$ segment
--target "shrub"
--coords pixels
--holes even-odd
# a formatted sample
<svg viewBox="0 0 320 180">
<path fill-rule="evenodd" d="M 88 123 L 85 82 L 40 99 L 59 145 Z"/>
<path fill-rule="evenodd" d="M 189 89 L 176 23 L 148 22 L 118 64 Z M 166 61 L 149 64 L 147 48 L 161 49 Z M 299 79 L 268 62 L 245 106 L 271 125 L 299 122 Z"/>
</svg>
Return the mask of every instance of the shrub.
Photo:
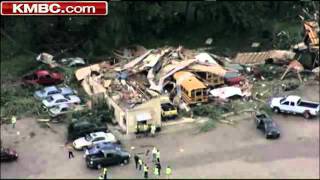
<svg viewBox="0 0 320 180">
<path fill-rule="evenodd" d="M 192 111 L 195 116 L 204 117 L 208 117 L 209 119 L 208 121 L 201 126 L 200 131 L 206 132 L 213 128 L 215 128 L 215 124 L 218 119 L 220 118 L 223 113 L 229 112 L 231 111 L 231 107 L 230 104 L 221 105 L 205 104 L 207 105 L 202 105 L 194 107 L 192 110 Z"/>
</svg>

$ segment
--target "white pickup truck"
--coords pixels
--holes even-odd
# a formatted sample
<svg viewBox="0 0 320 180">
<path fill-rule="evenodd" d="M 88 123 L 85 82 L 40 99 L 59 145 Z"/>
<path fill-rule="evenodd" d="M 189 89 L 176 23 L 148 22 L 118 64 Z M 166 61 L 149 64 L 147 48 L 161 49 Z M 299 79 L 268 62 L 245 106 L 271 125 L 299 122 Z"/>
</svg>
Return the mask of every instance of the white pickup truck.
<svg viewBox="0 0 320 180">
<path fill-rule="evenodd" d="M 318 116 L 319 114 L 320 107 L 319 103 L 309 101 L 305 101 L 301 100 L 301 97 L 292 95 L 289 96 L 272 98 L 270 102 L 269 103 L 270 107 L 272 108 L 274 112 L 278 113 L 282 112 L 296 114 L 302 114 L 305 118 L 309 119 L 310 118 L 313 116 Z"/>
</svg>

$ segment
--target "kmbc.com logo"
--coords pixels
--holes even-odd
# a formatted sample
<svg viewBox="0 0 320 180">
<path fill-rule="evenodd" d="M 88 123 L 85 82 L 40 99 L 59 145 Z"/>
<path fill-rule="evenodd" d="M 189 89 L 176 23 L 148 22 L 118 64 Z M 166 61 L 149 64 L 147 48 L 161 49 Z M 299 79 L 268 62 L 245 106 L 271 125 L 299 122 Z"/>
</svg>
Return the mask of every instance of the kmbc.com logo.
<svg viewBox="0 0 320 180">
<path fill-rule="evenodd" d="M 1 15 L 7 16 L 36 15 L 108 15 L 108 2 L 104 1 L 1 1 Z"/>
</svg>

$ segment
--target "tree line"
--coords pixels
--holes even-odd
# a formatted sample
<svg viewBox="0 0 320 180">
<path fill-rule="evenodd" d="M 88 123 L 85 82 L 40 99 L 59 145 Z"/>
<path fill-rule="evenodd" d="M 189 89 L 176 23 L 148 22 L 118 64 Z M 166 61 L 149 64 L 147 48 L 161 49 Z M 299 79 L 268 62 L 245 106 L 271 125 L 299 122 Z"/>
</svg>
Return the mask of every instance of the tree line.
<svg viewBox="0 0 320 180">
<path fill-rule="evenodd" d="M 14 55 L 23 51 L 31 53 L 38 53 L 44 51 L 57 55 L 62 54 L 67 51 L 75 51 L 89 57 L 95 57 L 109 53 L 113 48 L 134 43 L 142 43 L 148 39 L 162 39 L 180 33 L 187 33 L 192 37 L 192 32 L 199 28 L 203 28 L 207 31 L 219 36 L 230 33 L 240 36 L 242 32 L 253 32 L 268 29 L 265 25 L 266 22 L 271 20 L 284 21 L 296 21 L 300 12 L 303 7 L 311 6 L 308 2 L 288 1 L 234 1 L 230 2 L 226 1 L 216 2 L 184 1 L 148 1 L 132 2 L 129 1 L 125 2 L 109 2 L 109 14 L 103 17 L 99 16 L 82 17 L 66 16 L 31 17 L 27 16 L 15 17 L 1 17 L 1 58 L 7 59 Z"/>
</svg>

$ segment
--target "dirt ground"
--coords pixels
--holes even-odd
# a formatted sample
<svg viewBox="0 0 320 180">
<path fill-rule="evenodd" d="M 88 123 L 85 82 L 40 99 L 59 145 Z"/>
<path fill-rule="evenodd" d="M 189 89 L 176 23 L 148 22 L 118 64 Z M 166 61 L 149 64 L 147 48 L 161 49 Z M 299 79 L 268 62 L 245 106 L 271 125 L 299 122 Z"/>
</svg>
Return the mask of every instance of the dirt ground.
<svg viewBox="0 0 320 180">
<path fill-rule="evenodd" d="M 133 153 L 144 153 L 155 144 L 161 151 L 161 163 L 163 170 L 167 164 L 173 168 L 172 178 L 315 178 L 319 178 L 319 119 L 307 120 L 300 116 L 284 115 L 273 115 L 274 120 L 279 124 L 281 131 L 281 138 L 277 140 L 266 140 L 262 134 L 255 127 L 252 119 L 244 119 L 235 126 L 219 124 L 217 128 L 207 133 L 195 133 L 197 128 L 196 124 L 181 124 L 165 128 L 156 138 L 126 139 L 121 142 Z M 66 129 L 64 124 L 52 124 L 53 130 L 41 127 L 33 118 L 18 120 L 15 130 L 9 125 L 2 125 L 1 130 L 1 138 L 4 147 L 10 147 L 16 149 L 20 156 L 17 162 L 1 163 L 1 178 L 98 178 L 100 171 L 88 169 L 85 164 L 82 152 L 75 152 L 75 159 L 68 160 L 66 147 L 64 147 Z M 132 160 L 129 165 L 109 167 L 110 178 L 143 178 L 142 173 L 135 170 L 134 163 Z M 304 98 L 315 101 L 319 101 L 319 84 L 306 86 L 298 91 Z M 150 154 L 147 158 L 142 156 L 151 167 Z M 31 132 L 35 133 L 34 137 L 29 136 Z M 184 126 L 193 127 L 184 130 Z M 130 147 L 136 147 L 132 151 Z"/>
</svg>

